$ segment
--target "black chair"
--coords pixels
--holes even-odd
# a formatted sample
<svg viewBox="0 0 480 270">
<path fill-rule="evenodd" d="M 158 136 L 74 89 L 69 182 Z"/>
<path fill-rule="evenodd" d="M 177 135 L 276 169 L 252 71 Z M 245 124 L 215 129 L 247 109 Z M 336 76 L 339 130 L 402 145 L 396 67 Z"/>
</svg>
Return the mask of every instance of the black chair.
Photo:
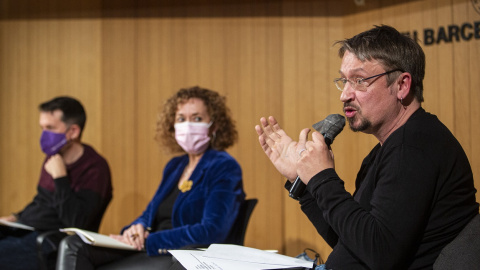
<svg viewBox="0 0 480 270">
<path fill-rule="evenodd" d="M 61 241 L 68 234 L 58 231 L 60 230 L 53 230 L 49 231 L 40 232 L 36 239 L 37 251 L 37 255 L 38 265 L 40 270 L 46 270 L 55 269 L 56 262 L 58 251 L 58 247 Z M 108 206 L 110 201 L 109 201 L 101 208 L 96 217 L 95 222 L 89 230 L 97 232 L 99 228 L 104 214 Z"/>
<path fill-rule="evenodd" d="M 225 241 L 222 242 L 222 244 L 227 244 L 244 245 L 244 241 L 248 224 L 252 213 L 259 199 L 246 199 L 240 207 L 238 215 Z M 180 248 L 181 249 L 204 249 L 208 248 L 208 245 L 197 244 L 188 245 Z"/>
<path fill-rule="evenodd" d="M 480 269 L 480 213 L 472 219 L 453 241 L 444 247 L 433 265 L 433 269 L 445 270 L 454 269 Z"/>
<path fill-rule="evenodd" d="M 224 243 L 227 244 L 244 245 L 244 241 L 247 228 L 251 215 L 259 199 L 246 199 L 241 206 L 236 220 Z"/>
<path fill-rule="evenodd" d="M 54 267 L 56 260 L 58 247 L 60 242 L 67 234 L 64 233 L 57 230 L 51 230 L 53 231 L 48 231 L 40 233 L 39 234 L 36 239 L 37 249 L 37 256 L 39 267 L 42 270 L 54 269 Z"/>
</svg>

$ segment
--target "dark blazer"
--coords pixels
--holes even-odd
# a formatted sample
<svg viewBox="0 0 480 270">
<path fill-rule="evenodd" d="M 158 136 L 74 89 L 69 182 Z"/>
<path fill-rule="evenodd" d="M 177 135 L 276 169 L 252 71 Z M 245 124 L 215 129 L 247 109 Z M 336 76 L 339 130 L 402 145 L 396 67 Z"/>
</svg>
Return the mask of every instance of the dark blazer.
<svg viewBox="0 0 480 270">
<path fill-rule="evenodd" d="M 179 194 L 173 206 L 172 221 L 173 229 L 153 232 L 147 238 L 145 248 L 149 256 L 154 256 L 165 253 L 167 249 L 176 249 L 184 246 L 196 244 L 207 245 L 213 243 L 220 243 L 225 240 L 237 216 L 240 206 L 244 200 L 245 196 L 243 189 L 241 168 L 234 158 L 225 152 L 209 149 L 204 154 L 192 174 L 190 179 L 193 183 L 190 190 Z M 181 175 L 189 160 L 187 155 L 182 155 L 169 161 L 163 172 L 163 180 L 154 196 L 141 216 L 124 228 L 122 231 L 134 224 L 141 224 L 146 228 L 151 227 L 159 205 L 177 185 Z"/>
</svg>

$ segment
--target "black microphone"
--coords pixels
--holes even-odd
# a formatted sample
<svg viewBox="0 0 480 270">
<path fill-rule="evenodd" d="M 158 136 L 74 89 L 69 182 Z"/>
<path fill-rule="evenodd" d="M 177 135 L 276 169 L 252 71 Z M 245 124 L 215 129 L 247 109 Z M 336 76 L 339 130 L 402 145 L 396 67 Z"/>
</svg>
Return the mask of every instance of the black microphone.
<svg viewBox="0 0 480 270">
<path fill-rule="evenodd" d="M 323 135 L 326 143 L 329 148 L 330 146 L 336 136 L 342 131 L 345 125 L 345 119 L 342 115 L 338 114 L 330 114 L 323 120 L 319 122 L 312 125 L 312 127 Z M 301 180 L 298 176 L 294 182 L 289 191 L 289 196 L 297 201 L 302 196 L 306 188 L 306 186 Z"/>
</svg>

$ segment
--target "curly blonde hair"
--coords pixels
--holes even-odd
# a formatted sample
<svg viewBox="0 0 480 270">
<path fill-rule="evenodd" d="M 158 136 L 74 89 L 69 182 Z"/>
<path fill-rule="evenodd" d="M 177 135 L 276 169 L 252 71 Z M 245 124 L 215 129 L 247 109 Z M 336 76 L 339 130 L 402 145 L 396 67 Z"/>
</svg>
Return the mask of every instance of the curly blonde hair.
<svg viewBox="0 0 480 270">
<path fill-rule="evenodd" d="M 216 130 L 211 136 L 210 147 L 217 150 L 224 150 L 233 145 L 238 140 L 238 133 L 236 129 L 235 123 L 232 118 L 230 109 L 226 105 L 226 98 L 214 91 L 196 86 L 189 88 L 182 88 L 165 102 L 161 113 L 157 122 L 156 134 L 155 139 L 171 153 L 185 152 L 176 142 L 174 125 L 175 121 L 175 117 L 179 104 L 183 104 L 192 98 L 200 98 L 204 103 L 210 117 Z"/>
</svg>

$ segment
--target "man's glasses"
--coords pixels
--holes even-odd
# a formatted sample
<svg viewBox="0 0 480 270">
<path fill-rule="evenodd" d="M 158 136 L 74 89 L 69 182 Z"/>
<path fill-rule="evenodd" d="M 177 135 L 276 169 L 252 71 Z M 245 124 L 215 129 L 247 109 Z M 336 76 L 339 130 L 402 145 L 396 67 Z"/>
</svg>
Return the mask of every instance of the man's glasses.
<svg viewBox="0 0 480 270">
<path fill-rule="evenodd" d="M 348 79 L 346 78 L 340 78 L 334 79 L 335 86 L 341 91 L 343 91 L 345 87 L 347 82 L 349 82 L 352 88 L 357 91 L 366 91 L 367 89 L 367 85 L 365 81 L 374 78 L 389 74 L 398 71 L 404 72 L 400 69 L 395 69 L 390 71 L 379 74 L 366 78 L 358 78 L 360 77 Z"/>
</svg>

